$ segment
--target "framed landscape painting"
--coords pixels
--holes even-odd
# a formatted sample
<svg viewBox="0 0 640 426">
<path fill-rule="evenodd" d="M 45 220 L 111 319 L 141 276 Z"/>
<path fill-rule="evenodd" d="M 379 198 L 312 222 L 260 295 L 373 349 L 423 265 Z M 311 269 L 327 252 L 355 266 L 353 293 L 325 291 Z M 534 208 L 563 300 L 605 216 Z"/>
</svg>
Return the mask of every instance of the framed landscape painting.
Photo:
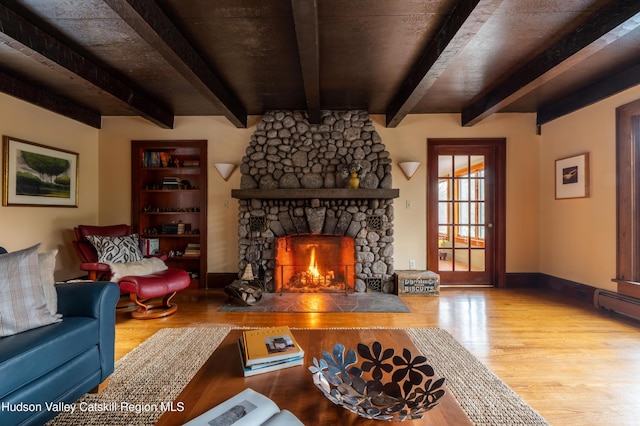
<svg viewBox="0 0 640 426">
<path fill-rule="evenodd" d="M 10 137 L 4 135 L 3 140 L 3 206 L 38 206 L 61 207 L 78 207 L 78 154 L 73 152 L 50 147 Z"/>
<path fill-rule="evenodd" d="M 589 197 L 589 152 L 556 160 L 555 183 L 556 183 L 555 198 L 558 199 L 583 198 Z"/>
</svg>

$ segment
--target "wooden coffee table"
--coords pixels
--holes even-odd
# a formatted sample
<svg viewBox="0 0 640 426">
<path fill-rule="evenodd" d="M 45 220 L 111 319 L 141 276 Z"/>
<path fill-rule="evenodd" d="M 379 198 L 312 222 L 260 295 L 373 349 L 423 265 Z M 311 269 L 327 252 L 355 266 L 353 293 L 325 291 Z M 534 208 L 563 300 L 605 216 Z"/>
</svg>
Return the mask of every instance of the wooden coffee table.
<svg viewBox="0 0 640 426">
<path fill-rule="evenodd" d="M 308 366 L 313 364 L 313 358 L 320 358 L 322 350 L 330 351 L 337 342 L 343 343 L 347 349 L 355 349 L 358 342 L 369 344 L 377 340 L 386 348 L 395 348 L 398 354 L 404 348 L 408 348 L 414 356 L 419 353 L 406 333 L 401 330 L 377 329 L 338 330 L 322 329 L 292 330 L 296 339 L 305 352 L 305 365 L 245 378 L 241 370 L 237 341 L 241 334 L 240 330 L 232 330 L 174 402 L 184 404 L 184 411 L 165 412 L 156 425 L 175 425 L 182 424 L 196 417 L 248 387 L 269 397 L 282 409 L 287 409 L 297 416 L 305 425 L 381 425 L 379 421 L 364 419 L 329 401 L 314 384 Z M 427 412 L 423 419 L 403 422 L 408 425 L 471 425 L 471 422 L 453 396 L 447 392 L 437 407 Z"/>
</svg>

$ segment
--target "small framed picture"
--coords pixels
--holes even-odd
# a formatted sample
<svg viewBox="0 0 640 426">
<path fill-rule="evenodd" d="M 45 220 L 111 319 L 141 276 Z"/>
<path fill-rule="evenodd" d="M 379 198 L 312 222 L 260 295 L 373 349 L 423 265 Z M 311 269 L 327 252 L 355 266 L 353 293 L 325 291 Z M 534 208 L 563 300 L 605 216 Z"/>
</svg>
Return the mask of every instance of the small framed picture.
<svg viewBox="0 0 640 426">
<path fill-rule="evenodd" d="M 3 136 L 3 206 L 37 206 L 60 207 L 78 207 L 78 154 L 73 152 L 59 149 L 7 136 Z"/>
<path fill-rule="evenodd" d="M 589 197 L 589 153 L 580 154 L 556 160 L 555 165 L 555 199 L 560 199 L 583 198 Z"/>
</svg>

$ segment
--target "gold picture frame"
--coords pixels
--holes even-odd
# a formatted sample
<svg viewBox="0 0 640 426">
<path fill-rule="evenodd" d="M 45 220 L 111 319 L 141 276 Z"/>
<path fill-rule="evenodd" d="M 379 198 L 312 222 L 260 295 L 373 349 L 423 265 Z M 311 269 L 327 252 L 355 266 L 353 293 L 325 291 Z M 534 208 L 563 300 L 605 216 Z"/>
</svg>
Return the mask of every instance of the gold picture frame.
<svg viewBox="0 0 640 426">
<path fill-rule="evenodd" d="M 555 199 L 588 198 L 590 189 L 589 182 L 590 177 L 589 168 L 589 152 L 576 155 L 555 160 Z"/>
<path fill-rule="evenodd" d="M 79 154 L 74 152 L 51 147 L 3 135 L 3 206 L 78 207 L 78 166 Z"/>
</svg>

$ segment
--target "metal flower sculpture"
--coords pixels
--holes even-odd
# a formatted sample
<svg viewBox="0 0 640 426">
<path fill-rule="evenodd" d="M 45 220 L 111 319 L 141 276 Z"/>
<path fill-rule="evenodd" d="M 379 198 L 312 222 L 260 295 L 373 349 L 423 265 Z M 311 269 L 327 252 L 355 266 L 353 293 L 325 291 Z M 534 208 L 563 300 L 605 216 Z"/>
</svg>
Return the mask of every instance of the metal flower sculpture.
<svg viewBox="0 0 640 426">
<path fill-rule="evenodd" d="M 365 418 L 392 421 L 402 421 L 422 418 L 426 412 L 438 405 L 438 401 L 445 393 L 443 387 L 445 378 L 435 379 L 433 368 L 427 364 L 424 356 L 419 355 L 414 358 L 408 349 L 404 349 L 401 356 L 395 355 L 394 349 L 383 349 L 382 345 L 376 341 L 370 346 L 358 343 L 357 352 L 364 361 L 357 367 L 358 356 L 353 349 L 345 350 L 344 344 L 336 343 L 332 352 L 323 351 L 321 360 L 313 359 L 313 366 L 309 367 L 315 384 L 329 400 Z"/>
</svg>

